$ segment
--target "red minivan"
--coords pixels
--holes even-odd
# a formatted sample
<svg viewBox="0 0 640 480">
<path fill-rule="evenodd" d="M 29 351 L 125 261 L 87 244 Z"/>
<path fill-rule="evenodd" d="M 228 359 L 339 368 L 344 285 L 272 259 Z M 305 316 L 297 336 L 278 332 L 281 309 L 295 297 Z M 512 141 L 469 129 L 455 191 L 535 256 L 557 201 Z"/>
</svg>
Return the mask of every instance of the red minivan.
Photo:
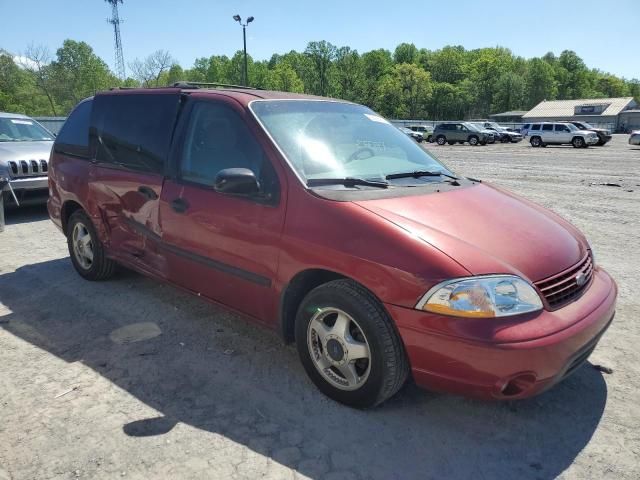
<svg viewBox="0 0 640 480">
<path fill-rule="evenodd" d="M 321 391 L 339 402 L 358 407 L 374 406 L 393 395 L 411 375 L 418 386 L 482 398 L 513 399 L 535 395 L 562 380 L 585 362 L 614 316 L 617 286 L 610 276 L 596 265 L 589 243 L 575 227 L 555 214 L 499 188 L 455 174 L 383 118 L 364 106 L 325 98 L 240 88 L 198 88 L 193 84 L 180 84 L 174 88 L 114 90 L 97 94 L 77 105 L 56 139 L 50 162 L 49 216 L 67 237 L 71 260 L 78 273 L 87 280 L 106 280 L 118 263 L 240 312 L 279 332 L 286 342 L 295 342 L 306 372 Z"/>
</svg>

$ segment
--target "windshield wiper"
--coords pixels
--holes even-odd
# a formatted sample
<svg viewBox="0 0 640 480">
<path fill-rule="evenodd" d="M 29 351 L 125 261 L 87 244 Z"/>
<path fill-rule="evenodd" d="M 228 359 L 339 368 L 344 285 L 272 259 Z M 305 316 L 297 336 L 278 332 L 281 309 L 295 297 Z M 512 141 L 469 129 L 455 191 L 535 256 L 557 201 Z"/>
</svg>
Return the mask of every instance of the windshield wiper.
<svg viewBox="0 0 640 480">
<path fill-rule="evenodd" d="M 412 172 L 406 172 L 387 175 L 385 178 L 388 180 L 394 179 L 405 178 L 417 178 L 425 176 L 443 176 L 457 181 L 459 179 L 454 176 L 443 172 L 437 171 L 414 171 Z"/>
<path fill-rule="evenodd" d="M 366 180 L 366 179 L 350 177 L 345 177 L 343 178 L 314 178 L 307 181 L 307 186 L 320 186 L 341 184 L 347 187 L 362 186 L 367 186 L 381 188 L 389 188 L 389 183 L 385 181 Z"/>
</svg>

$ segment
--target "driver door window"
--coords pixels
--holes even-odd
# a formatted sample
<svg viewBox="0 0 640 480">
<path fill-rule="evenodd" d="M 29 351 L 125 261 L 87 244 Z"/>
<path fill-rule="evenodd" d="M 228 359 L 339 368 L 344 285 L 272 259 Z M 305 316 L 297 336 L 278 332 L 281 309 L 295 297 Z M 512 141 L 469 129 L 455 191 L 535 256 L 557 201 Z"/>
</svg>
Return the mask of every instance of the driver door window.
<svg viewBox="0 0 640 480">
<path fill-rule="evenodd" d="M 250 170 L 255 174 L 256 178 L 261 179 L 266 162 L 263 151 L 241 118 L 227 106 L 213 103 L 197 103 L 193 109 L 183 145 L 182 159 L 180 163 L 179 175 L 182 180 L 207 186 L 214 186 L 216 175 L 222 170 L 230 168 L 245 168 Z"/>
</svg>

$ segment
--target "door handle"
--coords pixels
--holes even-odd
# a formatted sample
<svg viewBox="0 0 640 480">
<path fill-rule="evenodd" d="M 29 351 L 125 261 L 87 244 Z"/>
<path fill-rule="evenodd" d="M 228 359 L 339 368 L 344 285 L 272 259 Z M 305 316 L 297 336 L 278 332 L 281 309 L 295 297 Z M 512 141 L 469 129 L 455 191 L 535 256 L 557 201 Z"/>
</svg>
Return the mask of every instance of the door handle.
<svg viewBox="0 0 640 480">
<path fill-rule="evenodd" d="M 155 191 L 151 188 L 147 186 L 139 186 L 137 191 L 149 200 L 155 200 L 159 197 L 158 196 Z"/>
<path fill-rule="evenodd" d="M 170 202 L 171 207 L 175 212 L 180 213 L 184 213 L 189 207 L 189 203 L 185 200 L 181 198 L 176 198 Z"/>
</svg>

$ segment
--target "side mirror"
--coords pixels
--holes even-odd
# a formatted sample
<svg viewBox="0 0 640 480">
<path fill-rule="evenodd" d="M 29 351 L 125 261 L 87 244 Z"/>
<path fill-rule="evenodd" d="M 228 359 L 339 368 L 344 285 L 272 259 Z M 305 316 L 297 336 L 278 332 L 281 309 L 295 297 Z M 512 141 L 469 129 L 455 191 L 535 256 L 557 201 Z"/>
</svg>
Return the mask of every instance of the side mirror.
<svg viewBox="0 0 640 480">
<path fill-rule="evenodd" d="M 228 168 L 220 171 L 216 176 L 214 185 L 214 189 L 218 192 L 228 194 L 249 195 L 258 193 L 260 190 L 260 185 L 255 175 L 251 170 L 244 168 Z"/>
</svg>

